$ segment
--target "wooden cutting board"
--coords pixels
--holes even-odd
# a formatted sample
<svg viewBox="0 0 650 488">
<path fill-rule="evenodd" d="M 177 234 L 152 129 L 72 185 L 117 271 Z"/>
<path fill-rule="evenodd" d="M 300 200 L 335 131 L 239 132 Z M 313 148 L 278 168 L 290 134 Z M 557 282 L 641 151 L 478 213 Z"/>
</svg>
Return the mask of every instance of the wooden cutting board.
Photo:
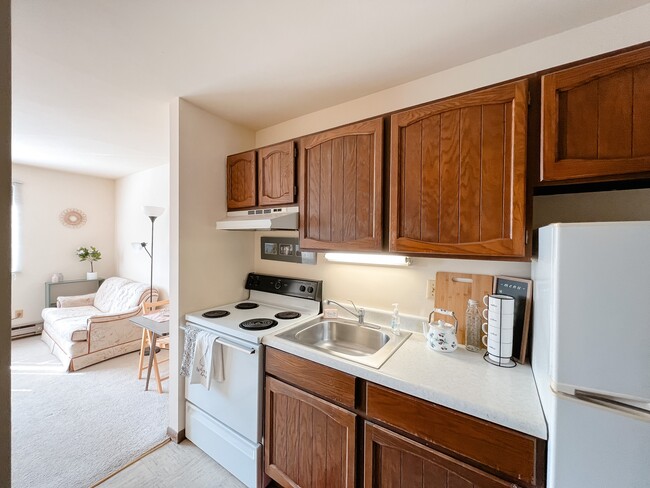
<svg viewBox="0 0 650 488">
<path fill-rule="evenodd" d="M 483 301 L 483 297 L 488 294 L 492 293 L 494 276 L 488 275 L 446 272 L 436 272 L 435 297 L 435 307 L 454 311 L 459 323 L 457 339 L 459 344 L 465 344 L 465 314 L 467 307 L 468 299 L 475 299 L 478 303 L 479 312 L 481 312 L 486 308 Z M 434 314 L 434 320 L 442 319 L 451 324 L 452 321 L 451 317 L 438 314 Z"/>
</svg>

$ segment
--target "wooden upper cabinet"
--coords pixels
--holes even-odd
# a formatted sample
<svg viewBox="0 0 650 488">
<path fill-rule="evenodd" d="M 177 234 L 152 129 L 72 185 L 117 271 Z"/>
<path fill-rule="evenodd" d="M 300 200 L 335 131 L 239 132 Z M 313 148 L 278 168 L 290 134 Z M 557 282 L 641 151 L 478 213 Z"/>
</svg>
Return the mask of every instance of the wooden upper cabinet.
<svg viewBox="0 0 650 488">
<path fill-rule="evenodd" d="M 546 75 L 542 77 L 542 154 L 541 181 L 556 181 L 588 178 L 596 180 L 616 176 L 650 171 L 650 46 L 634 51 L 609 57 Z"/>
<path fill-rule="evenodd" d="M 228 210 L 235 210 L 245 208 L 253 207 L 257 204 L 256 195 L 256 151 L 250 151 L 229 156 L 227 156 L 227 206 Z"/>
<path fill-rule="evenodd" d="M 469 256 L 503 256 L 520 257 L 525 255 L 526 152 L 528 83 L 523 80 L 448 99 L 396 113 L 391 117 L 390 192 L 390 251 Z"/>
<path fill-rule="evenodd" d="M 262 148 L 258 150 L 258 205 L 262 206 L 290 204 L 295 202 L 295 163 L 294 144 L 291 140 L 284 143 Z"/>
<path fill-rule="evenodd" d="M 382 161 L 383 127 L 382 117 L 342 127 L 303 138 L 300 146 L 299 169 L 300 193 L 300 244 L 302 249 L 333 250 L 382 250 Z"/>
</svg>

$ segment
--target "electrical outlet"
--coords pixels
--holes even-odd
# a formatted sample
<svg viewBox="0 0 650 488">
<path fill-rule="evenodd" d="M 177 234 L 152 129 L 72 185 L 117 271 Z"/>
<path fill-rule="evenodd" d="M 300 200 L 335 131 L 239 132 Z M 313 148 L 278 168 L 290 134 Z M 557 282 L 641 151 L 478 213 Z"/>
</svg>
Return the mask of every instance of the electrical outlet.
<svg viewBox="0 0 650 488">
<path fill-rule="evenodd" d="M 434 300 L 435 296 L 435 279 L 429 279 L 427 281 L 426 294 L 425 298 L 432 300 Z"/>
<path fill-rule="evenodd" d="M 23 317 L 24 311 L 21 309 L 19 309 L 15 311 L 15 317 L 16 319 L 21 318 Z"/>
</svg>

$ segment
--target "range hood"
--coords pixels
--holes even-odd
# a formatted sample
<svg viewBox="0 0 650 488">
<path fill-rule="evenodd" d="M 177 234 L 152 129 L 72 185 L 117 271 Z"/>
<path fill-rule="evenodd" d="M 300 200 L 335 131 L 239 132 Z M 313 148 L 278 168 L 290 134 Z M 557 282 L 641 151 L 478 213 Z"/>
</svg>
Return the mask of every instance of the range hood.
<svg viewBox="0 0 650 488">
<path fill-rule="evenodd" d="M 232 211 L 227 213 L 226 218 L 217 222 L 215 227 L 219 230 L 297 230 L 299 222 L 299 211 L 297 206 L 292 207 L 285 207 L 256 209 L 240 211 Z"/>
</svg>

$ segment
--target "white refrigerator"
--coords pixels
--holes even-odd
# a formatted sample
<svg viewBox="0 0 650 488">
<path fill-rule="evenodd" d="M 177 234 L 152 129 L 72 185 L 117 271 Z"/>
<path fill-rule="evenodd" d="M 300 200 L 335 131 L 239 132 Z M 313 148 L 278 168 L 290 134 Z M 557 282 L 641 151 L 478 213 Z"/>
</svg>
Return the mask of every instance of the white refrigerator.
<svg viewBox="0 0 650 488">
<path fill-rule="evenodd" d="M 539 229 L 538 258 L 533 260 L 532 275 L 534 282 L 532 366 L 548 427 L 547 486 L 561 488 L 588 487 L 650 488 L 650 222 L 597 223 L 554 224 Z"/>
</svg>

